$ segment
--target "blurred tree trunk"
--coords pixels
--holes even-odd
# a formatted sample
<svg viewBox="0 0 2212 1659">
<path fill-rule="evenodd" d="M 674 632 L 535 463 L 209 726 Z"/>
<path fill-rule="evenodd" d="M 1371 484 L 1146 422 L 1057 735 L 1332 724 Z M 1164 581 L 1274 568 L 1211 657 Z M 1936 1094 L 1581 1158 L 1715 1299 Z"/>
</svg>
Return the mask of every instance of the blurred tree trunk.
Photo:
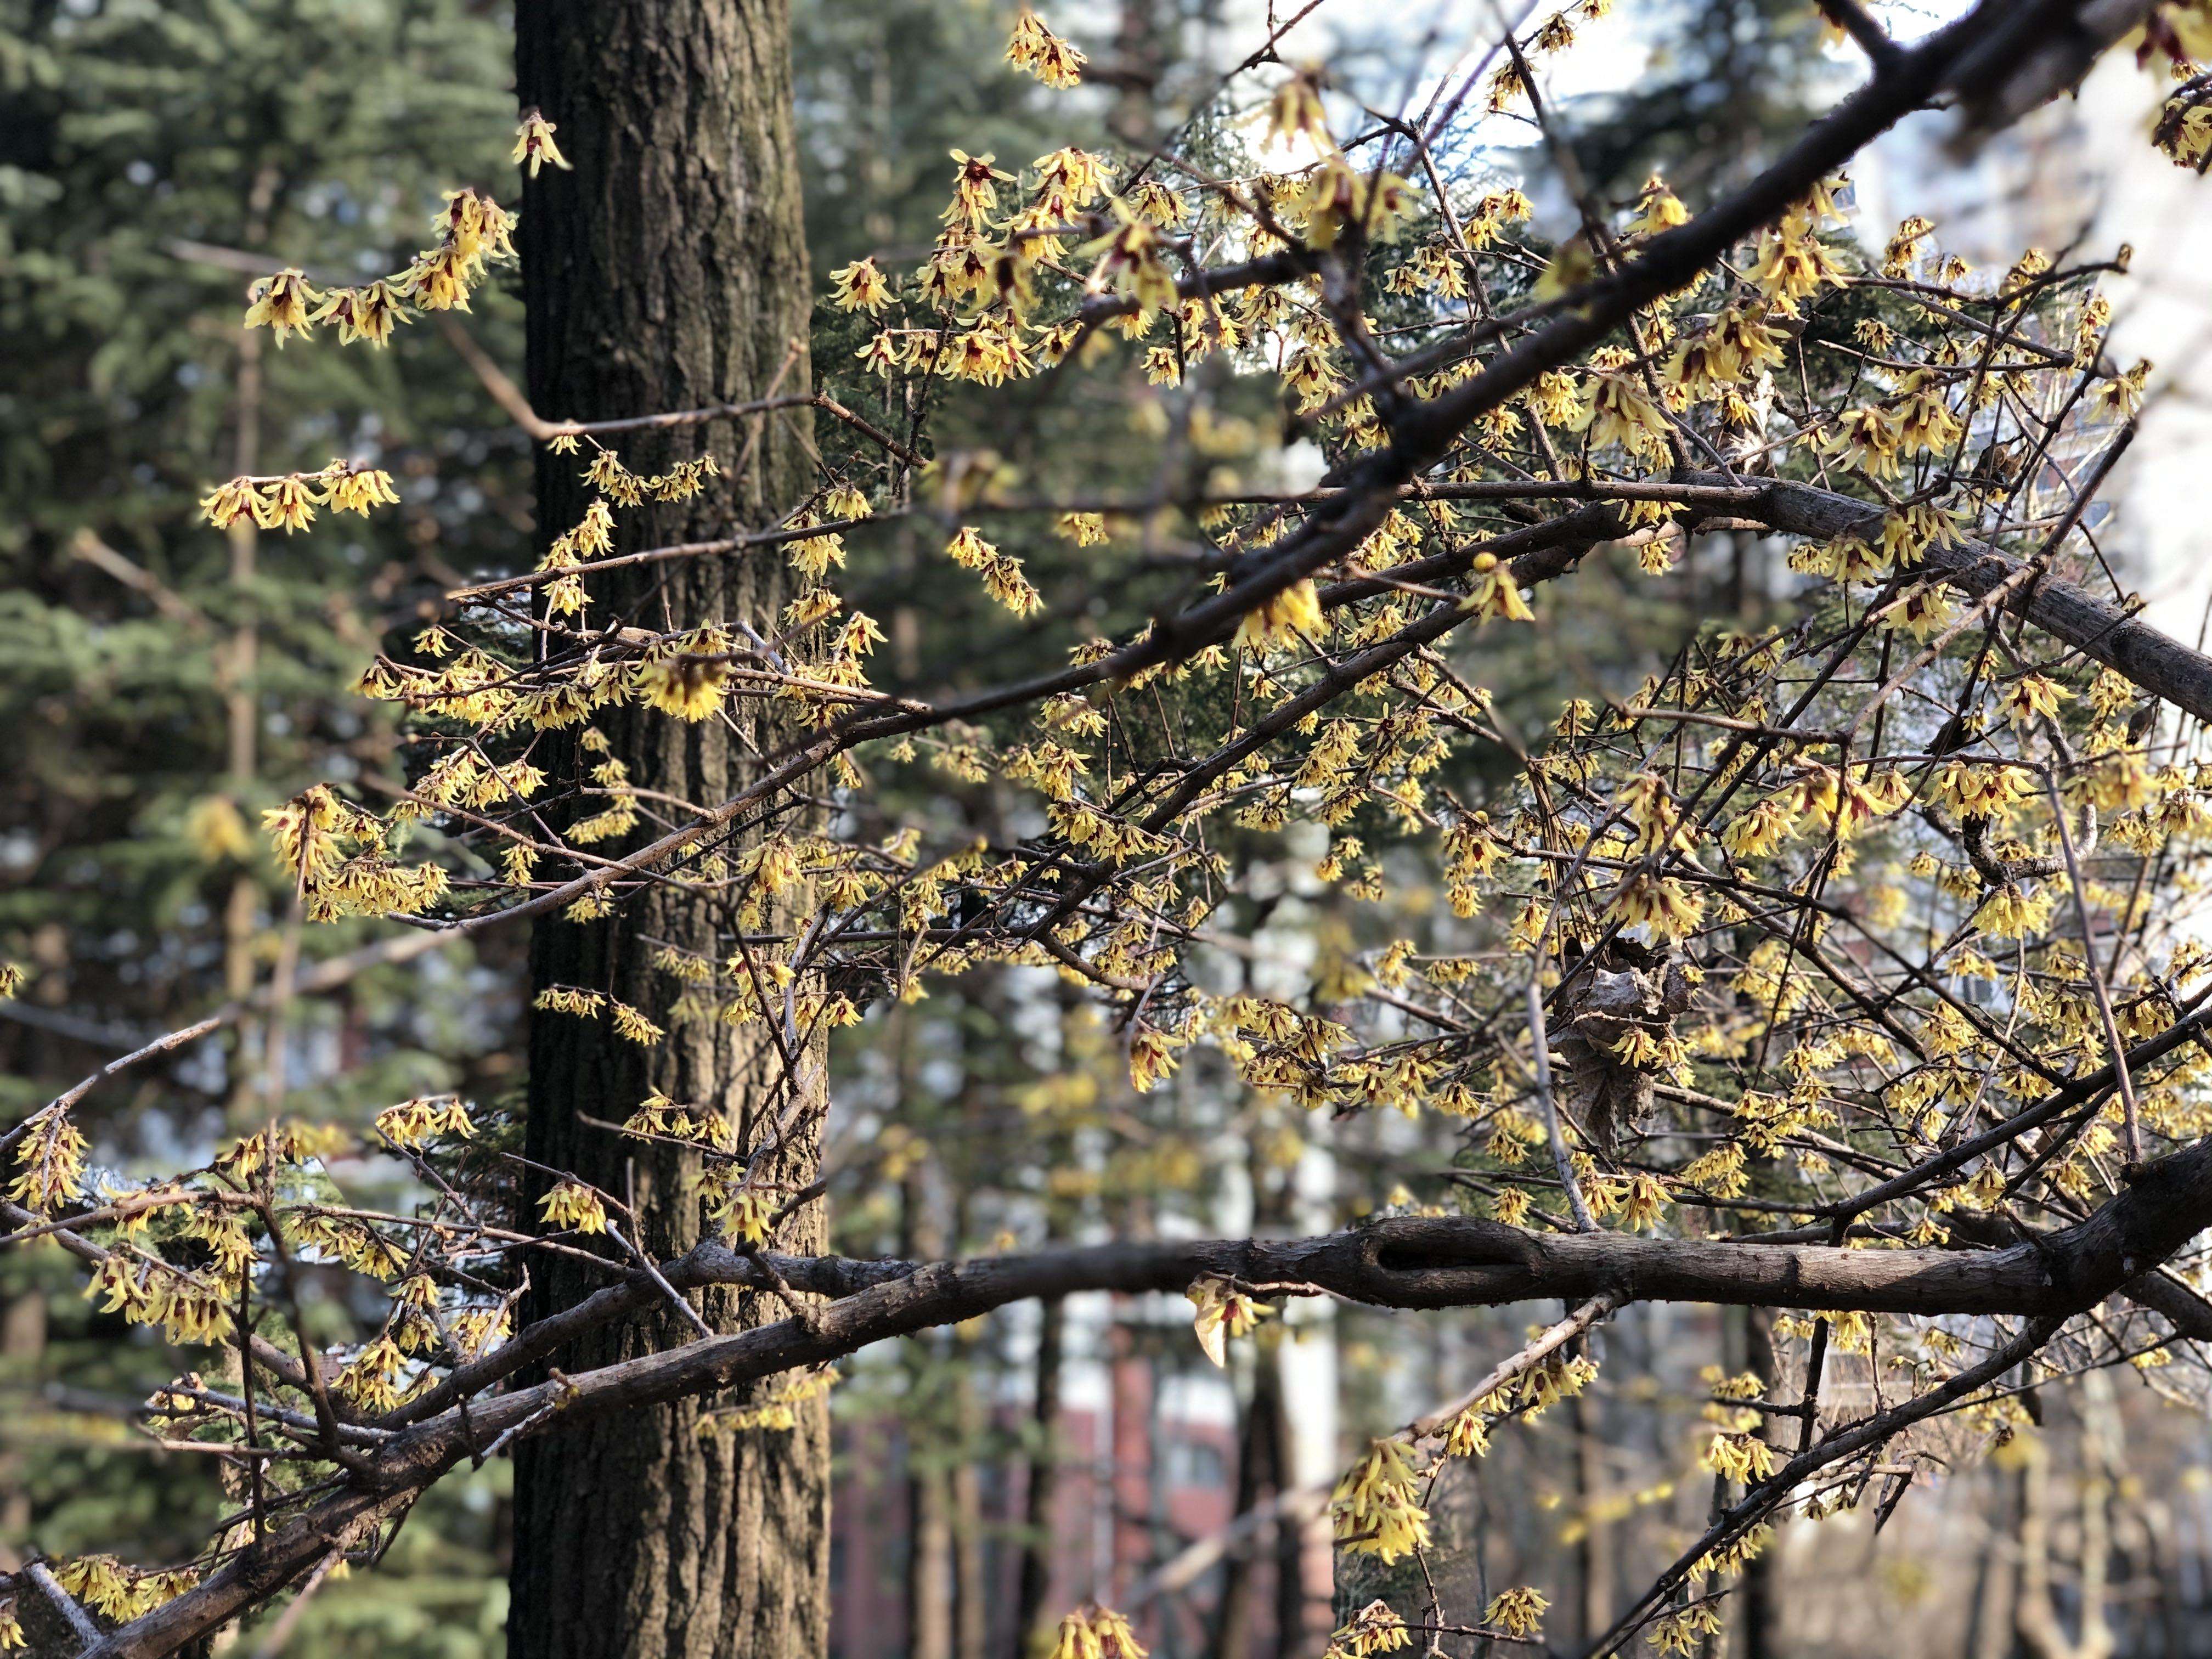
<svg viewBox="0 0 2212 1659">
<path fill-rule="evenodd" d="M 1107 121 L 1113 137 L 1140 157 L 1158 143 L 1158 115 L 1156 96 L 1165 70 L 1168 46 L 1160 14 L 1160 0 L 1121 0 L 1115 58 L 1087 73 L 1085 78 L 1112 86 L 1117 93 Z"/>
<path fill-rule="evenodd" d="M 902 1346 L 908 1376 L 905 1419 L 908 1488 L 908 1635 L 904 1650 L 909 1659 L 952 1659 L 954 1633 L 952 1513 L 947 1467 L 939 1439 L 939 1412 L 945 1380 L 941 1332 L 926 1332 L 913 1337 Z M 908 1260 L 936 1261 L 946 1255 L 946 1241 L 932 1206 L 927 1160 L 915 1160 L 902 1182 L 902 1213 L 901 1254 Z"/>
<path fill-rule="evenodd" d="M 1267 1543 L 1275 1541 L 1275 1652 L 1294 1656 L 1304 1612 L 1297 1528 L 1285 1517 L 1232 1553 L 1226 1566 L 1214 1651 L 1218 1659 L 1257 1659 L 1259 1562 Z M 1279 1346 L 1285 1339 L 1280 1326 L 1273 1326 L 1254 1345 L 1252 1393 L 1241 1417 L 1234 1514 L 1241 1516 L 1265 1502 L 1273 1502 L 1296 1485 L 1281 1381 Z M 1289 1231 L 1291 1215 L 1289 1174 L 1272 1170 L 1255 1137 L 1248 1151 L 1247 1173 L 1254 1197 L 1254 1231 L 1260 1234 Z M 1285 1537 L 1293 1540 L 1286 1553 L 1281 1546 Z"/>
<path fill-rule="evenodd" d="M 1288 1469 L 1287 1437 L 1274 1340 L 1264 1340 L 1254 1356 L 1253 1393 L 1241 1416 L 1233 1514 L 1242 1516 L 1279 1498 L 1293 1483 Z M 1255 1659 L 1258 1622 L 1258 1565 L 1264 1542 L 1291 1523 L 1279 1521 L 1275 1528 L 1266 1528 L 1231 1553 L 1224 1575 L 1220 1618 L 1214 1650 L 1220 1659 Z M 1281 1618 L 1282 1598 L 1279 1592 L 1277 1618 Z M 1291 1651 L 1279 1642 L 1279 1650 Z"/>
<path fill-rule="evenodd" d="M 2078 1641 L 2070 1638 L 2058 1614 L 2051 1571 L 2053 1506 L 2050 1489 L 2050 1452 L 2039 1447 L 2028 1455 L 2022 1474 L 2023 1496 L 2020 1538 L 2021 1575 L 2015 1613 L 2017 1630 L 2027 1650 L 2039 1659 L 2107 1659 L 2115 1649 L 2105 1608 L 2107 1538 L 2104 1488 L 2094 1478 L 2083 1482 L 2080 1535 L 2081 1559 L 2078 1572 L 2081 1634 Z"/>
<path fill-rule="evenodd" d="M 793 133 L 787 0 L 541 0 L 516 9 L 517 87 L 521 105 L 543 109 L 574 167 L 525 184 L 520 228 L 530 400 L 547 417 L 597 420 L 760 397 L 778 380 L 805 391 L 808 280 Z M 698 1435 L 705 1401 L 616 1417 L 523 1443 L 518 1451 L 509 1652 L 523 1659 L 799 1659 L 827 1647 L 829 1449 L 826 1405 L 802 1406 L 796 1431 Z M 526 1151 L 537 1164 L 582 1176 L 635 1206 L 641 1248 L 661 1258 L 684 1251 L 702 1232 L 691 1156 L 624 1139 L 584 1120 L 622 1121 L 651 1089 L 726 1113 L 748 1148 L 770 1135 L 792 1089 L 819 1099 L 819 1053 L 802 1048 L 793 1065 L 767 1038 L 669 1014 L 677 983 L 650 960 L 664 944 L 720 963 L 736 946 L 726 912 L 680 891 L 649 888 L 604 921 L 541 920 L 532 946 L 532 981 L 600 989 L 647 1010 L 670 1031 L 651 1049 L 619 1040 L 605 1020 L 532 1017 Z M 622 512 L 621 550 L 699 538 L 769 520 L 805 488 L 805 422 L 775 418 L 749 445 L 746 428 L 720 422 L 624 441 L 626 463 L 643 475 L 710 452 L 728 475 L 693 502 Z M 744 786 L 749 758 L 781 740 L 755 703 L 692 726 L 630 707 L 605 709 L 594 721 L 633 783 L 692 802 L 720 802 Z M 774 562 L 698 560 L 610 573 L 593 582 L 594 621 L 635 609 L 652 624 L 771 616 L 784 599 Z M 625 1328 L 594 1334 L 551 1359 L 563 1369 L 596 1367 L 687 1340 L 689 1328 L 665 1309 Z M 576 523 L 588 501 L 579 457 L 540 453 L 538 486 L 540 545 Z M 556 1258 L 538 1258 L 526 1316 L 538 1320 L 604 1282 Z M 757 1173 L 794 1187 L 814 1176 L 819 1114 L 805 1110 Z M 708 1323 L 726 1333 L 786 1316 L 776 1298 L 717 1290 L 696 1300 Z M 787 1221 L 775 1242 L 787 1249 L 818 1250 L 826 1236 L 818 1202 Z M 601 758 L 568 744 L 566 781 L 583 782 Z M 531 1218 L 550 1177 L 532 1171 L 522 1193 Z"/>
<path fill-rule="evenodd" d="M 1049 1589 L 1054 1549 L 1054 1511 L 1059 1468 L 1058 1425 L 1065 1313 L 1064 1304 L 1056 1297 L 1042 1304 L 1035 1364 L 1032 1413 L 1034 1446 L 1028 1462 L 1024 1514 L 1024 1534 L 1017 1604 L 1018 1656 L 1027 1653 L 1035 1636 L 1047 1622 L 1045 1603 Z"/>
<path fill-rule="evenodd" d="M 1761 1552 L 1745 1567 L 1738 1626 L 1741 1638 L 1735 1644 L 1736 1659 L 1780 1659 L 1778 1622 L 1781 1604 L 1776 1581 L 1776 1550 L 1770 1548 Z M 1772 1315 L 1768 1309 L 1747 1309 L 1741 1311 L 1746 1339 L 1747 1370 L 1761 1382 L 1765 1400 L 1777 1400 L 1778 1366 L 1772 1336 Z M 1765 1417 L 1759 1431 L 1761 1437 L 1777 1445 L 1778 1462 L 1790 1455 L 1790 1419 Z M 1591 1627 L 1592 1636 L 1606 1627 L 1601 1622 Z"/>
<path fill-rule="evenodd" d="M 981 1474 L 978 1457 L 986 1426 L 974 1375 L 979 1362 L 973 1337 L 963 1332 L 957 1336 L 959 1369 L 953 1383 L 961 1454 L 951 1474 L 956 1612 L 954 1647 L 957 1659 L 988 1659 L 989 1594 Z"/>
<path fill-rule="evenodd" d="M 953 1537 L 946 1469 L 933 1460 L 912 1468 L 909 1477 L 909 1554 L 908 1575 L 908 1633 L 904 1650 L 910 1659 L 953 1659 Z M 917 1454 L 911 1440 L 908 1450 L 911 1465 Z"/>
<path fill-rule="evenodd" d="M 1613 1522 L 1595 1514 L 1607 1486 L 1603 1457 L 1605 1443 L 1597 1418 L 1596 1402 L 1585 1395 L 1576 1395 L 1568 1401 L 1575 1460 L 1575 1493 L 1583 1528 L 1576 1546 L 1577 1583 L 1580 1595 L 1579 1622 L 1584 1639 L 1594 1642 L 1608 1626 L 1613 1614 Z M 1739 1659 L 1769 1659 L 1761 1648 L 1747 1644 Z M 1747 1611 L 1747 1622 L 1754 1616 Z"/>
</svg>

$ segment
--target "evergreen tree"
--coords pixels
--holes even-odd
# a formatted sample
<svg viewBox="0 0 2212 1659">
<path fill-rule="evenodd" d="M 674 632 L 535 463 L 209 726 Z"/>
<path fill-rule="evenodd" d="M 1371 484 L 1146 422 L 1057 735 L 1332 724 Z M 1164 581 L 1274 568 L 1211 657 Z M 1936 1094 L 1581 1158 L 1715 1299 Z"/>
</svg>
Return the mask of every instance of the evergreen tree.
<svg viewBox="0 0 2212 1659">
<path fill-rule="evenodd" d="M 520 542 L 524 449 L 497 407 L 434 325 L 402 331 L 386 354 L 283 352 L 240 325 L 248 276 L 283 264 L 380 268 L 423 242 L 448 181 L 503 177 L 511 132 L 504 20 L 479 0 L 5 0 L 0 6 L 0 953 L 32 969 L 24 1000 L 0 1004 L 0 1111 L 15 1119 L 94 1066 L 234 996 L 295 943 L 307 963 L 360 942 L 357 928 L 319 939 L 289 922 L 293 886 L 253 829 L 260 811 L 331 771 L 364 781 L 400 775 L 398 730 L 349 692 L 380 638 L 465 571 L 507 564 Z M 507 1003 L 496 968 L 461 955 L 371 976 L 332 1006 L 301 1003 L 191 1048 L 88 1117 L 99 1162 L 128 1171 L 255 1125 L 312 1086 L 315 1111 L 343 1120 L 400 1094 L 458 1086 L 496 1094 Z M 226 1498 L 179 1459 L 161 1459 L 116 1416 L 185 1363 L 84 1301 L 58 1261 L 20 1249 L 0 1256 L 8 1335 L 0 1365 L 10 1417 L 38 1413 L 3 1454 L 0 1546 L 64 1553 L 100 1544 L 155 1565 L 188 1553 Z M 489 1574 L 501 1472 L 422 1513 L 393 1558 L 399 1577 L 335 1585 L 307 1610 L 303 1636 L 322 1654 L 452 1655 L 487 1652 L 501 1611 Z M 405 513 L 297 535 L 210 528 L 197 499 L 233 473 L 319 466 L 334 453 L 386 466 L 408 480 Z M 463 323 L 504 355 L 517 331 L 513 301 L 492 292 Z M 314 1306 L 322 1335 L 339 1340 L 356 1328 L 343 1275 Z"/>
</svg>

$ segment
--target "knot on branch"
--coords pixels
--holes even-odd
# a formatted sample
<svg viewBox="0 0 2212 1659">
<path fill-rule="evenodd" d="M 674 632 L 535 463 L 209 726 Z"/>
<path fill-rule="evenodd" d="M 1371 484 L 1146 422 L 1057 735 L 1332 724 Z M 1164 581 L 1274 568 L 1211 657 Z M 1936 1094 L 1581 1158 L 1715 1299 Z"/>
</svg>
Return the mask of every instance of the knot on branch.
<svg viewBox="0 0 2212 1659">
<path fill-rule="evenodd" d="M 1474 1218 L 1401 1217 L 1377 1221 L 1355 1235 L 1362 1279 L 1377 1289 L 1387 1285 L 1391 1298 L 1409 1306 L 1408 1291 L 1431 1290 L 1453 1301 L 1472 1300 L 1476 1294 L 1493 1295 L 1510 1282 L 1526 1281 L 1540 1266 L 1541 1248 L 1532 1237 L 1511 1226 Z"/>
</svg>

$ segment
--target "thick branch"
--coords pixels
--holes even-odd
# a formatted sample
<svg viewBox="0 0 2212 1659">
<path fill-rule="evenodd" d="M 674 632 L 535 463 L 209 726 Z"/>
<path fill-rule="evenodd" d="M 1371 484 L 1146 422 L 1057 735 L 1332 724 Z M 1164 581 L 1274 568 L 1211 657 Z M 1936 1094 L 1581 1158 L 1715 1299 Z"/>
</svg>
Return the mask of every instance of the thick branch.
<svg viewBox="0 0 2212 1659">
<path fill-rule="evenodd" d="M 2068 582 L 2046 577 L 2029 582 L 2005 605 L 2045 632 L 2200 720 L 2212 720 L 2212 659 Z M 1878 529 L 1884 509 L 1812 486 L 1779 482 L 1770 486 L 1762 502 L 1738 511 L 1789 533 L 1824 538 Z M 2020 574 L 2021 564 L 1984 542 L 1969 541 L 1953 547 L 1929 546 L 1925 555 L 1925 567 L 1967 595 L 1980 598 Z M 1701 475 L 1700 483 L 1722 482 L 1718 475 Z"/>
<path fill-rule="evenodd" d="M 240 1554 L 202 1585 L 88 1648 L 82 1659 L 155 1659 L 275 1595 L 325 1557 L 333 1538 L 361 1535 L 463 1458 L 504 1435 L 668 1401 L 843 1357 L 869 1343 L 974 1317 L 1017 1300 L 1091 1290 L 1173 1291 L 1203 1276 L 1310 1286 L 1382 1307 L 1429 1308 L 1563 1298 L 1661 1299 L 1832 1310 L 2061 1316 L 2081 1310 L 2161 1263 L 2212 1220 L 2212 1140 L 2146 1167 L 2130 1187 L 2078 1226 L 2006 1249 L 1869 1251 L 1704 1241 L 1658 1241 L 1603 1233 L 1540 1237 L 1481 1219 L 1403 1218 L 1316 1239 L 1124 1243 L 916 1267 L 795 1319 L 629 1360 L 566 1381 L 556 1380 L 422 1423 L 370 1458 L 358 1483 Z M 757 1269 L 726 1251 L 721 1262 L 697 1252 L 668 1271 L 674 1283 L 737 1282 Z M 857 1282 L 904 1264 L 848 1265 L 827 1270 L 825 1282 Z"/>
</svg>

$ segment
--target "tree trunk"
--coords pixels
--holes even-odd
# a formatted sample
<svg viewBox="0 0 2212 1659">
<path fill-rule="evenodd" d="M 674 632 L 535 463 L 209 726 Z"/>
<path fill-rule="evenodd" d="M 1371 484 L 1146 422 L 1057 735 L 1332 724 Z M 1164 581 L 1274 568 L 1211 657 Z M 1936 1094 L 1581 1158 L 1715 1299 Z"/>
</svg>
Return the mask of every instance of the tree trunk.
<svg viewBox="0 0 2212 1659">
<path fill-rule="evenodd" d="M 1782 1603 L 1778 1583 L 1777 1551 L 1771 1548 L 1761 1552 L 1747 1565 L 1741 1583 L 1737 1659 L 1778 1659 L 1781 1653 L 1779 1622 Z M 1742 1311 L 1747 1370 L 1764 1385 L 1765 1399 L 1775 1401 L 1778 1367 L 1772 1334 L 1771 1310 L 1747 1309 Z M 1771 1443 L 1787 1437 L 1786 1419 L 1764 1418 L 1759 1433 Z M 1778 1444 L 1778 1462 L 1790 1455 L 1788 1444 Z M 1592 1636 L 1605 1627 L 1601 1622 L 1591 1628 Z"/>
<path fill-rule="evenodd" d="M 525 184 L 520 231 L 531 402 L 548 418 L 604 419 L 761 397 L 788 363 L 787 389 L 809 390 L 808 367 L 788 354 L 807 327 L 808 280 L 793 133 L 787 0 L 532 0 L 516 8 L 518 96 L 555 122 L 573 167 Z M 522 1443 L 518 1452 L 509 1652 L 522 1659 L 811 1659 L 827 1649 L 829 1441 L 825 1404 L 802 1406 L 796 1431 L 697 1434 L 707 1401 L 616 1416 Z M 537 1164 L 586 1178 L 635 1206 L 640 1247 L 660 1258 L 682 1252 L 703 1231 L 693 1156 L 623 1138 L 584 1120 L 620 1122 L 655 1085 L 676 1101 L 720 1109 L 750 1150 L 771 1135 L 794 1089 L 819 1103 L 819 1056 L 802 1050 L 793 1068 L 766 1036 L 672 1009 L 680 984 L 651 963 L 663 945 L 720 963 L 738 947 L 726 910 L 658 886 L 634 894 L 605 921 L 544 920 L 532 945 L 532 983 L 599 989 L 646 1010 L 669 1034 L 649 1049 L 618 1038 L 605 1020 L 537 1013 L 530 1023 L 527 1153 Z M 773 416 L 750 447 L 745 427 L 721 422 L 618 440 L 630 470 L 648 476 L 689 457 L 711 453 L 726 475 L 692 502 L 618 511 L 618 550 L 695 539 L 769 522 L 807 487 L 803 422 Z M 773 749 L 779 737 L 750 702 L 721 720 L 685 725 L 641 708 L 610 707 L 594 718 L 609 757 L 566 748 L 570 782 L 611 757 L 637 786 L 702 805 L 725 799 L 744 784 L 749 748 Z M 714 559 L 645 566 L 593 579 L 589 622 L 675 626 L 769 620 L 786 597 L 774 561 Z M 595 1334 L 551 1358 L 562 1369 L 595 1367 L 686 1340 L 690 1329 L 665 1308 L 627 1328 Z M 584 456 L 540 453 L 540 544 L 577 523 L 591 495 L 580 480 Z M 541 1318 L 605 1282 L 569 1261 L 536 1259 L 526 1316 Z M 813 1178 L 820 1115 L 808 1109 L 757 1173 L 792 1187 Z M 777 1298 L 718 1289 L 693 1298 L 710 1326 L 728 1332 L 786 1316 Z M 825 1236 L 818 1202 L 787 1221 L 775 1243 L 783 1249 L 819 1249 Z M 523 1183 L 529 1217 L 551 1178 L 533 1170 Z M 650 831 L 649 816 L 628 839 L 594 848 L 617 852 Z M 586 796 L 577 817 L 606 805 Z"/>
<path fill-rule="evenodd" d="M 1027 1655 L 1047 1622 L 1046 1598 L 1049 1592 L 1056 1540 L 1054 1527 L 1060 1455 L 1059 1414 L 1065 1316 L 1064 1302 L 1055 1297 L 1042 1303 L 1036 1359 L 1032 1417 L 1035 1440 L 1028 1462 L 1024 1522 L 1024 1539 L 1020 1566 L 1016 1615 L 1017 1659 Z"/>
<path fill-rule="evenodd" d="M 945 1377 L 944 1331 L 921 1333 L 904 1346 L 908 1376 L 906 1422 L 908 1503 L 908 1616 L 907 1659 L 953 1659 L 953 1535 L 947 1468 L 939 1439 Z M 928 1161 L 917 1160 L 903 1179 L 901 1254 L 909 1260 L 939 1261 L 946 1255 L 946 1239 L 933 1207 Z"/>
<path fill-rule="evenodd" d="M 1263 1342 L 1254 1355 L 1254 1382 L 1250 1399 L 1241 1415 L 1233 1515 L 1241 1516 L 1276 1498 L 1292 1484 L 1287 1470 L 1280 1393 L 1275 1353 Z M 1224 1577 L 1217 1635 L 1213 1645 L 1217 1659 L 1251 1659 L 1256 1650 L 1258 1564 L 1272 1528 L 1231 1553 Z"/>
<path fill-rule="evenodd" d="M 1575 1459 L 1575 1491 L 1583 1531 L 1576 1547 L 1577 1581 L 1581 1600 L 1580 1628 L 1585 1641 L 1595 1642 L 1611 1623 L 1613 1571 L 1611 1523 L 1593 1514 L 1606 1490 L 1607 1480 L 1603 1462 L 1604 1441 L 1595 1401 L 1580 1394 L 1568 1401 Z M 1753 1646 L 1742 1659 L 1771 1659 L 1763 1648 Z"/>
<path fill-rule="evenodd" d="M 978 1362 L 972 1340 L 963 1335 L 957 1339 L 959 1371 L 952 1382 L 962 1453 L 951 1474 L 956 1614 L 953 1647 L 957 1659 L 988 1659 L 991 1596 L 981 1476 L 978 1458 L 985 1423 L 974 1376 Z"/>
<path fill-rule="evenodd" d="M 921 1461 L 909 1475 L 908 1605 L 908 1639 L 904 1648 L 908 1659 L 953 1659 L 953 1539 L 946 1470 L 931 1456 Z M 921 1456 L 919 1449 L 909 1445 L 909 1458 Z"/>
</svg>

